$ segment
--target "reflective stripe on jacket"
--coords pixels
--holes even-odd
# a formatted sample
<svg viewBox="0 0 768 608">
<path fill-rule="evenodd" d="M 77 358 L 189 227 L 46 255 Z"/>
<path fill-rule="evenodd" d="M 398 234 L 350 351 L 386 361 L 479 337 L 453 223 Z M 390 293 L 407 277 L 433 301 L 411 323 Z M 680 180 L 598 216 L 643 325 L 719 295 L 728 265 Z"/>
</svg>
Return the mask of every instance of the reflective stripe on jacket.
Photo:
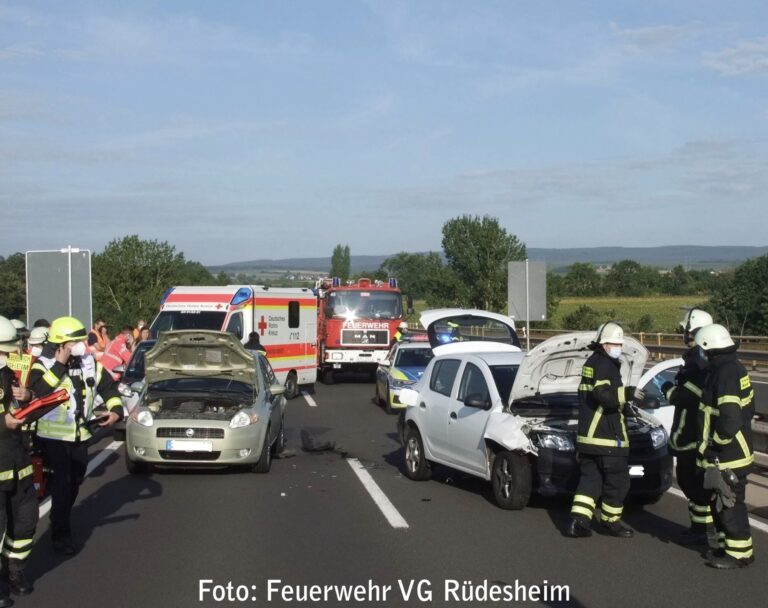
<svg viewBox="0 0 768 608">
<path fill-rule="evenodd" d="M 670 404 L 674 405 L 674 414 L 669 443 L 671 453 L 676 454 L 696 450 L 699 440 L 698 413 L 707 374 L 706 368 L 698 353 L 698 349 L 690 349 L 683 356 L 684 364 L 675 378 L 675 386 L 667 391 L 666 397 Z"/>
</svg>

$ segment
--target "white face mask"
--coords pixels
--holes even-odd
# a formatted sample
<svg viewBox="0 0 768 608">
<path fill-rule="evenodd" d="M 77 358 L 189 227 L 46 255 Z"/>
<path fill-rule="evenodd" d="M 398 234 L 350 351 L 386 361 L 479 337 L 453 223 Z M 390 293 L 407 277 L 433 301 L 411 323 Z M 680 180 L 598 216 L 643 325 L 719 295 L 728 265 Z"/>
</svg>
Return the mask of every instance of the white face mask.
<svg viewBox="0 0 768 608">
<path fill-rule="evenodd" d="M 607 351 L 607 353 L 610 357 L 614 359 L 618 359 L 622 353 L 622 348 L 619 346 L 611 346 Z"/>
<path fill-rule="evenodd" d="M 30 350 L 30 354 L 35 357 L 39 357 L 42 353 L 43 348 L 40 346 L 32 346 Z"/>
<path fill-rule="evenodd" d="M 78 342 L 72 347 L 71 351 L 71 356 L 80 357 L 84 356 L 86 353 L 86 346 L 84 342 Z"/>
</svg>

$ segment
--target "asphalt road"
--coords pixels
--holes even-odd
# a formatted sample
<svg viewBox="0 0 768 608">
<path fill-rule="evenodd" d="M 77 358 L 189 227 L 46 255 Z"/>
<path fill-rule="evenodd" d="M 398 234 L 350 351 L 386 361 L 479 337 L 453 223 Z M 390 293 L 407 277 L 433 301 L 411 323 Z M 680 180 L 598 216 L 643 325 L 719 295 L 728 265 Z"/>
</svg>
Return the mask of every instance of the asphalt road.
<svg viewBox="0 0 768 608">
<path fill-rule="evenodd" d="M 757 563 L 742 571 L 720 572 L 707 568 L 698 552 L 671 542 L 687 523 L 685 502 L 669 494 L 654 506 L 628 509 L 626 520 L 638 533 L 630 540 L 597 535 L 590 539 L 567 539 L 560 534 L 568 519 L 568 501 L 535 499 L 525 511 L 506 512 L 493 505 L 487 484 L 440 468 L 431 482 L 412 482 L 400 473 L 402 454 L 396 434 L 396 420 L 372 403 L 373 384 L 353 382 L 328 386 L 317 384 L 313 408 L 303 397 L 290 402 L 286 418 L 293 457 L 277 460 L 267 476 L 240 471 L 164 471 L 145 476 L 128 476 L 120 447 L 86 479 L 73 515 L 79 554 L 65 560 L 51 554 L 47 517 L 42 520 L 28 570 L 37 588 L 32 596 L 17 599 L 17 606 L 72 607 L 315 606 L 416 606 L 427 603 L 426 591 L 432 591 L 432 606 L 524 605 L 589 607 L 634 606 L 761 607 L 768 605 L 768 579 L 765 575 L 768 535 L 753 531 Z M 443 590 L 453 580 L 479 586 L 483 584 L 568 585 L 570 601 L 514 602 L 456 601 Z M 392 586 L 384 601 L 310 601 L 288 601 L 268 592 L 270 578 L 291 586 L 364 585 Z M 356 458 L 390 503 L 390 522 L 363 485 L 349 460 Z M 213 591 L 200 598 L 201 580 L 213 590 L 213 584 L 242 586 L 243 601 L 216 601 Z M 305 430 L 316 441 L 335 441 L 335 450 L 316 453 L 301 451 L 300 431 Z M 407 589 L 411 581 L 422 581 L 423 599 L 404 600 L 397 581 Z M 107 438 L 92 449 L 94 456 L 111 442 Z"/>
</svg>

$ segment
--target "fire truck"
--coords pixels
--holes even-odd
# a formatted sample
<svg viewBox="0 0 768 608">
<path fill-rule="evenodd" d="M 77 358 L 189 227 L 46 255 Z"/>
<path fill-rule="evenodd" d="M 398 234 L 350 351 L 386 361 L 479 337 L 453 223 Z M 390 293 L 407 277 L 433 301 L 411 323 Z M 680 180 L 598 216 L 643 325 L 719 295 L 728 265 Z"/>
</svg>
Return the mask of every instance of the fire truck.
<svg viewBox="0 0 768 608">
<path fill-rule="evenodd" d="M 391 342 L 403 318 L 402 295 L 395 278 L 391 278 L 387 281 L 375 281 L 365 278 L 342 285 L 340 278 L 327 278 L 319 280 L 315 288 L 318 298 L 318 364 L 321 380 L 327 384 L 333 383 L 335 372 L 348 371 L 366 372 L 373 375 L 379 362 L 385 358 Z"/>
</svg>

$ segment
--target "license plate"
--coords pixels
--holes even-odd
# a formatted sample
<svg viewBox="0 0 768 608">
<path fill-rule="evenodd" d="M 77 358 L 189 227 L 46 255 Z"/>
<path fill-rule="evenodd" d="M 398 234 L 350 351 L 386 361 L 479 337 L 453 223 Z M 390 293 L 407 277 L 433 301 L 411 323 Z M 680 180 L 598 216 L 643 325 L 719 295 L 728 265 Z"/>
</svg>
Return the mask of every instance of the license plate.
<svg viewBox="0 0 768 608">
<path fill-rule="evenodd" d="M 644 465 L 633 465 L 629 467 L 629 473 L 630 477 L 644 477 Z"/>
<path fill-rule="evenodd" d="M 208 441 L 174 440 L 170 439 L 166 441 L 166 450 L 169 451 L 194 452 L 200 451 L 201 452 L 212 452 L 213 447 L 212 442 Z"/>
</svg>

